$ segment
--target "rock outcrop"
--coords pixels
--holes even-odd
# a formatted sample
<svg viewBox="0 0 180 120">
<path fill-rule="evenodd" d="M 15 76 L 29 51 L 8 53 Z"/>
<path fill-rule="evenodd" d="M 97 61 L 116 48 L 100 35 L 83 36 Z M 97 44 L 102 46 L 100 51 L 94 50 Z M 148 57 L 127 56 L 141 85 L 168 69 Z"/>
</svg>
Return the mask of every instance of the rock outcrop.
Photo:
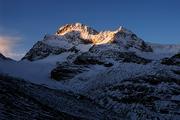
<svg viewBox="0 0 180 120">
<path fill-rule="evenodd" d="M 180 53 L 178 53 L 173 56 L 169 58 L 164 58 L 161 62 L 162 64 L 169 65 L 175 65 L 180 66 Z"/>
</svg>

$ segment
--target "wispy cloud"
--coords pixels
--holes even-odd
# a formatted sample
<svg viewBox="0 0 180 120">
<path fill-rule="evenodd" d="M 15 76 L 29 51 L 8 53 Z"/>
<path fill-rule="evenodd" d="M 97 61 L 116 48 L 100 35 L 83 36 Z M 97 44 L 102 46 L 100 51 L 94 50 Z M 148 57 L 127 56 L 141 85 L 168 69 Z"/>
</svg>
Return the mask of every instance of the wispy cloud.
<svg viewBox="0 0 180 120">
<path fill-rule="evenodd" d="M 22 42 L 22 38 L 18 36 L 10 36 L 0 35 L 0 53 L 1 53 L 6 56 L 9 57 L 16 59 L 20 59 L 24 54 L 25 53 L 21 53 L 17 52 L 15 48 L 19 46 Z"/>
</svg>

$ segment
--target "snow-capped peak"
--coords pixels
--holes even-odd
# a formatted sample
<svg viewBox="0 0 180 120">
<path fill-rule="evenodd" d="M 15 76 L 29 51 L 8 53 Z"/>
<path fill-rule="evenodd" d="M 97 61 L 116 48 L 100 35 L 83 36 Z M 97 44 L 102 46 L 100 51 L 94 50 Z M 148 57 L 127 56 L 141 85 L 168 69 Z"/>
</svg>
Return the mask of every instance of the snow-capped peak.
<svg viewBox="0 0 180 120">
<path fill-rule="evenodd" d="M 89 43 L 97 45 L 102 44 L 112 43 L 116 43 L 123 47 L 128 46 L 142 46 L 143 43 L 143 46 L 145 42 L 142 41 L 142 39 L 138 38 L 134 33 L 127 29 L 122 26 L 118 27 L 120 28 L 114 31 L 106 31 L 98 32 L 94 29 L 83 24 L 79 23 L 74 23 L 76 24 L 66 24 L 66 25 L 59 28 L 59 29 L 56 33 L 56 35 L 61 37 L 63 36 L 64 38 L 72 40 L 72 42 L 82 42 Z"/>
<path fill-rule="evenodd" d="M 97 34 L 98 32 L 90 27 L 89 27 L 86 25 L 79 23 L 73 23 L 71 24 L 67 24 L 64 26 L 60 27 L 58 31 L 57 30 L 56 35 L 65 35 L 67 33 L 77 31 L 75 32 L 79 32 L 89 34 Z"/>
<path fill-rule="evenodd" d="M 118 32 L 123 32 L 127 34 L 135 34 L 133 32 L 122 26 L 121 26 L 115 31 Z"/>
<path fill-rule="evenodd" d="M 114 48 L 112 47 L 115 46 L 120 50 L 140 51 L 147 52 L 152 52 L 152 48 L 141 39 L 132 32 L 123 27 L 120 27 L 119 29 L 112 31 L 106 31 L 98 32 L 94 29 L 83 24 L 79 23 L 74 23 L 76 24 L 67 24 L 64 26 L 60 27 L 56 34 L 52 35 L 46 35 L 43 40 L 36 43 L 31 50 L 27 53 L 23 59 L 29 58 L 31 60 L 36 60 L 36 58 L 43 58 L 48 56 L 51 54 L 59 54 L 66 51 L 71 51 L 75 49 L 76 49 L 76 53 L 78 51 L 87 51 L 94 45 L 102 45 L 106 44 L 110 46 L 110 48 Z"/>
</svg>

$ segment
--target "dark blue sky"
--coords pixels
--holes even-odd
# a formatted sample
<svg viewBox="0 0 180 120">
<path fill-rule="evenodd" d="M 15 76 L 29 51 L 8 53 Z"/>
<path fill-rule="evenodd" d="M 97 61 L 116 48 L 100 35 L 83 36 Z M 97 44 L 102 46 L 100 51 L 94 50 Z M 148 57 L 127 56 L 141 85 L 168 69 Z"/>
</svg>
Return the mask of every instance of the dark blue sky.
<svg viewBox="0 0 180 120">
<path fill-rule="evenodd" d="M 146 41 L 167 44 L 167 43 L 174 44 L 180 44 L 180 0 L 0 0 L 0 36 L 15 36 L 21 38 L 21 45 L 15 48 L 14 47 L 15 51 L 23 52 L 29 49 L 37 40 L 41 40 L 46 33 L 52 34 L 55 33 L 59 26 L 69 23 L 81 22 L 98 30 L 112 30 L 116 29 L 121 25 L 122 25 L 131 30 Z"/>
</svg>

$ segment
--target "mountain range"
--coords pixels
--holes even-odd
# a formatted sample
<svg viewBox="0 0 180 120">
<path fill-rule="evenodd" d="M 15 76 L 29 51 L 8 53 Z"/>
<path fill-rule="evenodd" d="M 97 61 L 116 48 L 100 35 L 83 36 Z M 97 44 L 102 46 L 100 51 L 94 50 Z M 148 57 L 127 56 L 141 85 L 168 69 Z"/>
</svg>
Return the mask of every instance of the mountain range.
<svg viewBox="0 0 180 120">
<path fill-rule="evenodd" d="M 55 34 L 51 35 L 45 35 L 41 41 L 37 41 L 20 61 L 15 61 L 0 54 L 0 88 L 2 92 L 0 94 L 0 115 L 2 119 L 11 119 L 15 118 L 23 120 L 27 118 L 34 119 L 50 119 L 54 120 L 62 119 L 109 120 L 129 119 L 136 120 L 144 119 L 165 120 L 171 119 L 176 120 L 180 119 L 180 45 L 166 45 L 146 42 L 131 31 L 123 27 L 119 27 L 116 31 L 102 31 L 100 32 L 90 27 L 80 23 L 74 23 L 65 25 L 59 28 Z"/>
</svg>

